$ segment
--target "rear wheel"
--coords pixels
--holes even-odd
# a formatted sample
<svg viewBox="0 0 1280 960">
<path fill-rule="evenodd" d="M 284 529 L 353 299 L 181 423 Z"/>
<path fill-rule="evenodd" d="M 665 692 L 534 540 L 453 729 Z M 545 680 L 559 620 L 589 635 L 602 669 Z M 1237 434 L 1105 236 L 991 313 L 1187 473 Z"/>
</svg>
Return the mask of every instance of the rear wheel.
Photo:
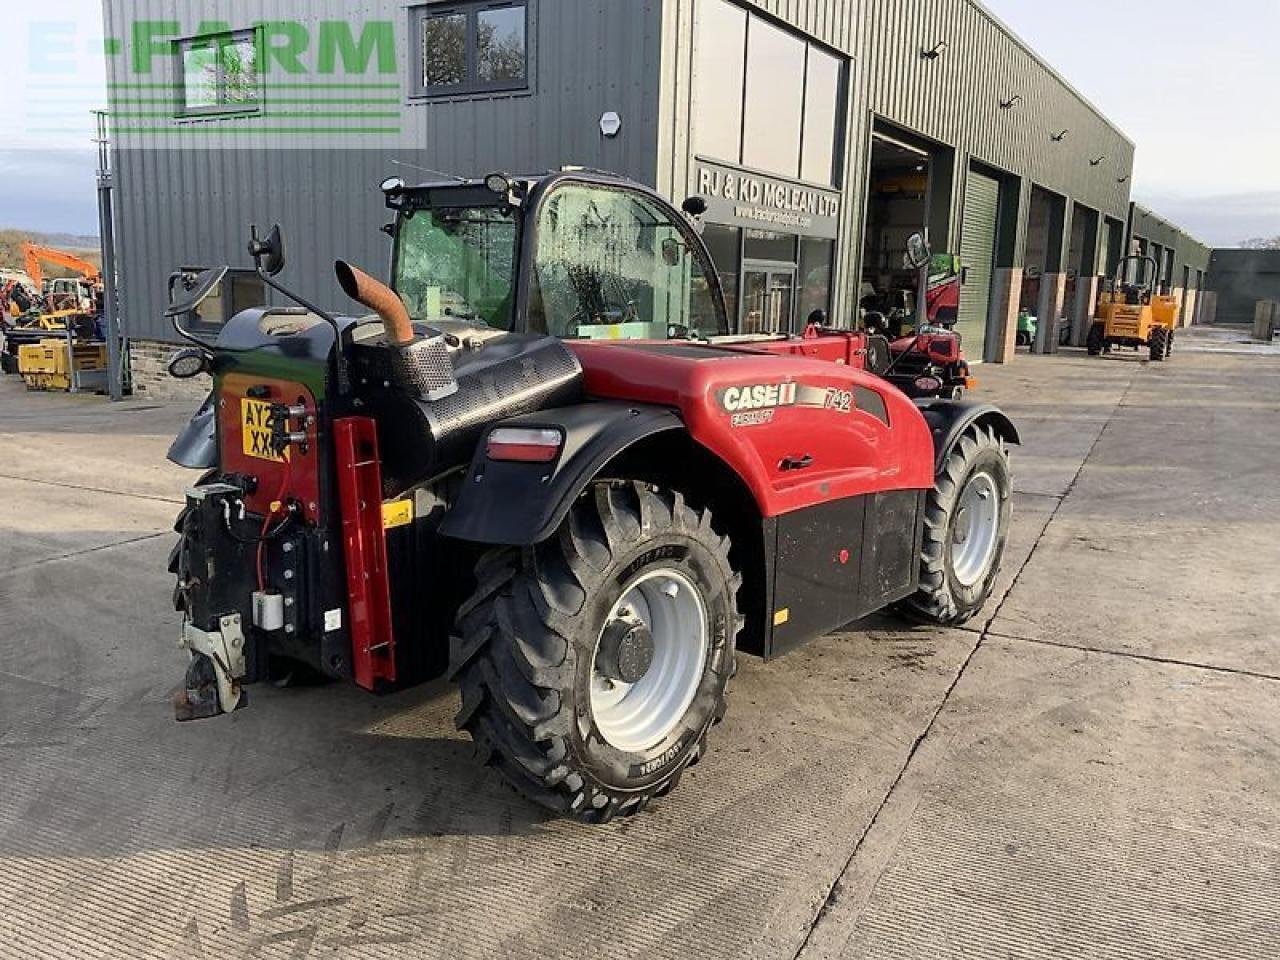
<svg viewBox="0 0 1280 960">
<path fill-rule="evenodd" d="M 945 625 L 959 625 L 974 616 L 989 598 L 1006 544 L 1011 513 L 1011 485 L 1007 447 L 992 429 L 975 426 L 961 438 L 938 476 L 926 507 L 919 590 L 905 602 L 908 612 L 921 619 Z"/>
<path fill-rule="evenodd" d="M 1105 341 L 1105 325 L 1100 323 L 1096 323 L 1091 326 L 1086 341 L 1086 347 L 1088 355 L 1095 356 L 1102 354 Z"/>
<path fill-rule="evenodd" d="M 1169 330 L 1168 333 L 1165 352 L 1165 358 L 1167 359 L 1171 356 L 1173 352 L 1175 333 L 1173 330 Z"/>
<path fill-rule="evenodd" d="M 709 512 L 692 510 L 679 493 L 630 482 L 598 484 L 579 500 L 556 535 L 533 548 L 494 550 L 478 564 L 478 591 L 460 610 L 451 652 L 451 672 L 460 687 L 462 704 L 456 723 L 472 736 L 480 756 L 529 799 L 558 812 L 595 823 L 638 811 L 674 786 L 685 769 L 701 755 L 710 726 L 724 714 L 726 685 L 734 670 L 734 643 L 742 624 L 735 597 L 742 581 L 729 564 L 729 541 L 712 530 Z"/>
<path fill-rule="evenodd" d="M 1152 331 L 1149 343 L 1149 355 L 1151 361 L 1162 361 L 1169 355 L 1169 332 L 1167 328 L 1157 327 Z"/>
</svg>

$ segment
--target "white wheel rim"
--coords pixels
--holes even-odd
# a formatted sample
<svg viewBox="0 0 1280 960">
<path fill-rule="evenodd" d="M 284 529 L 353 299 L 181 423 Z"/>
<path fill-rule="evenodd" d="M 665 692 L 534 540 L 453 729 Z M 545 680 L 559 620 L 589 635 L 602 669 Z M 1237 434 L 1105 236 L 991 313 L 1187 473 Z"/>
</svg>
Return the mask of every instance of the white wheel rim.
<svg viewBox="0 0 1280 960">
<path fill-rule="evenodd" d="M 665 568 L 651 570 L 630 583 L 613 606 L 598 637 L 592 662 L 591 707 L 596 727 L 607 743 L 622 751 L 641 754 L 660 744 L 680 723 L 698 691 L 707 657 L 708 624 L 702 594 L 687 577 L 676 571 Z M 647 673 L 634 683 L 608 678 L 600 671 L 597 661 L 605 626 L 621 618 L 642 622 L 653 635 L 653 657 Z"/>
<path fill-rule="evenodd" d="M 998 537 L 1000 504 L 997 485 L 989 473 L 973 474 L 962 492 L 952 526 L 951 548 L 953 577 L 964 587 L 973 587 L 987 576 L 995 554 Z"/>
</svg>

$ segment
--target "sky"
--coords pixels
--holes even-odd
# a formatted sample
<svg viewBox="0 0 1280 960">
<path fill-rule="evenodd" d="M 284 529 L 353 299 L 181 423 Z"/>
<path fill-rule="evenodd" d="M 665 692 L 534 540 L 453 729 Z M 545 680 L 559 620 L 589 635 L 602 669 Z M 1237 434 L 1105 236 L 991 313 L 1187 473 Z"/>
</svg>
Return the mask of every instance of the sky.
<svg viewBox="0 0 1280 960">
<path fill-rule="evenodd" d="M 1137 146 L 1133 198 L 1214 246 L 1232 246 L 1248 238 L 1280 235 L 1280 0 L 1069 0 L 1054 4 L 1041 0 L 985 0 L 986 5 L 1119 127 Z"/>
<path fill-rule="evenodd" d="M 1137 143 L 1134 198 L 1214 246 L 1233 246 L 1248 238 L 1280 236 L 1280 23 L 1280 0 L 1065 0 L 986 0 L 986 4 Z M 42 0 L 37 4 L 6 3 L 6 35 L 11 41 L 0 61 L 0 110 L 6 117 L 6 136 L 0 143 L 0 225 L 56 232 L 96 233 L 95 165 L 90 110 L 105 103 L 100 0 Z"/>
</svg>

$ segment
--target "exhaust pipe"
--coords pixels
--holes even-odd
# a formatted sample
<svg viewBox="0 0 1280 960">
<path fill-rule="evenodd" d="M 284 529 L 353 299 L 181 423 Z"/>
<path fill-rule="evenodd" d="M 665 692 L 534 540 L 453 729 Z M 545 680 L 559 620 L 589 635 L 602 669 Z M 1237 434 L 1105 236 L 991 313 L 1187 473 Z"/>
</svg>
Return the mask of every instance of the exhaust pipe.
<svg viewBox="0 0 1280 960">
<path fill-rule="evenodd" d="M 376 312 L 381 318 L 388 341 L 392 378 L 399 388 L 423 400 L 432 401 L 443 399 L 457 392 L 458 388 L 448 347 L 444 337 L 438 333 L 421 338 L 415 335 L 409 313 L 401 298 L 389 287 L 345 261 L 336 261 L 335 273 L 340 286 L 349 297 Z"/>
<path fill-rule="evenodd" d="M 340 287 L 349 297 L 376 312 L 381 318 L 389 341 L 395 346 L 402 347 L 410 345 L 415 339 L 410 316 L 401 298 L 389 287 L 345 261 L 336 261 L 335 272 Z"/>
</svg>

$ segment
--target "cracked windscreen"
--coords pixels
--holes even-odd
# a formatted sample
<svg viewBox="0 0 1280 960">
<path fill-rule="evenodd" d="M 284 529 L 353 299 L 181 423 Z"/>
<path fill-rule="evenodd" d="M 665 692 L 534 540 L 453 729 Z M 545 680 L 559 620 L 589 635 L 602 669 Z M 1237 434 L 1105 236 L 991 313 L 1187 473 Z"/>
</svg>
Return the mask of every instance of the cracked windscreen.
<svg viewBox="0 0 1280 960">
<path fill-rule="evenodd" d="M 515 289 L 517 227 L 513 215 L 495 207 L 425 209 L 406 216 L 400 227 L 393 284 L 414 319 L 425 323 L 452 319 L 512 330 Z"/>
<path fill-rule="evenodd" d="M 695 339 L 727 334 L 727 323 L 714 295 L 707 268 L 677 226 L 661 208 L 640 194 L 597 185 L 567 184 L 557 188 L 543 202 L 538 213 L 537 240 L 529 299 L 530 329 L 569 339 Z"/>
</svg>

